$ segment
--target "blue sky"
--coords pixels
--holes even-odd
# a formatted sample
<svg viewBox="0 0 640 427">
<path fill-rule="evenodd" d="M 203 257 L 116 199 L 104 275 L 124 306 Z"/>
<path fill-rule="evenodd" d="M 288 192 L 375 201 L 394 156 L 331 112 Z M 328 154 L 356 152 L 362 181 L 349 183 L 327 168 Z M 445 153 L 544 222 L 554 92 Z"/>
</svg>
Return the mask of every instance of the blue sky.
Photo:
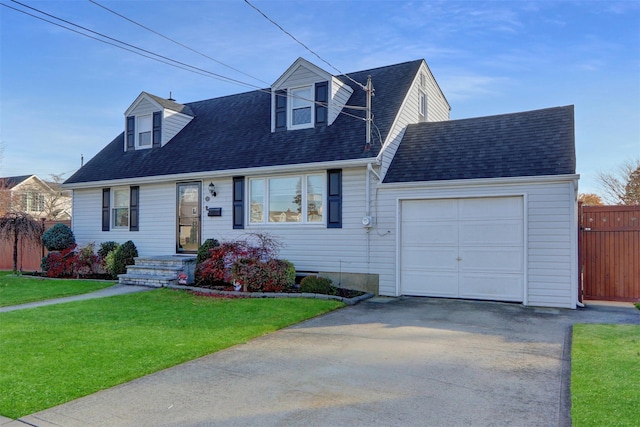
<svg viewBox="0 0 640 427">
<path fill-rule="evenodd" d="M 599 192 L 596 172 L 613 170 L 626 160 L 640 158 L 640 2 L 636 1 L 290 1 L 255 1 L 251 2 L 339 70 L 345 73 L 422 58 L 426 60 L 452 107 L 451 119 L 506 113 L 575 104 L 577 171 L 581 175 L 580 192 Z M 253 88 L 229 83 L 165 65 L 90 39 L 0 5 L 0 176 L 70 174 L 79 167 L 81 154 L 86 162 L 124 129 L 124 112 L 142 90 L 167 98 L 170 92 L 178 102 L 189 102 L 247 91 Z M 300 56 L 333 73 L 339 74 L 275 27 L 242 0 L 214 1 L 95 1 L 246 74 L 242 74 L 174 44 L 115 15 L 86 0 L 48 1 L 20 0 L 24 4 L 123 41 L 209 71 L 261 87 L 269 86 Z M 0 2 L 22 10 L 29 10 L 10 0 Z"/>
</svg>

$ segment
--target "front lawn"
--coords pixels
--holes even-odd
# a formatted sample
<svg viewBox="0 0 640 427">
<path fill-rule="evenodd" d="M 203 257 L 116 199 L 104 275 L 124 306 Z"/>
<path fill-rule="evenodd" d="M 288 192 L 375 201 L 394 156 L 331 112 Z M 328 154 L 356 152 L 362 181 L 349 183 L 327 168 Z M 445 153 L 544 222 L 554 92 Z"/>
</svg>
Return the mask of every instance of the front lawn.
<svg viewBox="0 0 640 427">
<path fill-rule="evenodd" d="M 0 391 L 0 414 L 13 419 L 45 409 L 192 359 L 238 344 L 343 306 L 342 302 L 316 299 L 220 299 L 196 296 L 180 291 L 160 289 L 147 292 L 74 302 L 31 309 L 0 313 Z"/>
<path fill-rule="evenodd" d="M 637 426 L 640 418 L 640 325 L 576 324 L 573 330 L 573 338 L 571 372 L 571 414 L 573 426 Z"/>
<path fill-rule="evenodd" d="M 49 279 L 30 276 L 15 276 L 9 271 L 2 271 L 0 274 L 0 307 L 14 305 L 43 300 L 63 297 L 91 292 L 97 290 L 114 285 L 115 282 L 109 281 L 80 280 Z"/>
</svg>

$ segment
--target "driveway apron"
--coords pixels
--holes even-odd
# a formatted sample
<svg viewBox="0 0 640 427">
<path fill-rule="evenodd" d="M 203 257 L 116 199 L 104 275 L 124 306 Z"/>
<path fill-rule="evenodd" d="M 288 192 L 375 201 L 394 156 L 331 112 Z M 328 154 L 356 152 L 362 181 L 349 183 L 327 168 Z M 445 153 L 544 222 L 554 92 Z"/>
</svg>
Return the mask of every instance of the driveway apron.
<svg viewBox="0 0 640 427">
<path fill-rule="evenodd" d="M 36 426 L 285 426 L 315 425 L 338 426 L 562 426 L 569 425 L 569 360 L 571 325 L 579 322 L 640 324 L 640 314 L 632 308 L 596 307 L 574 310 L 524 307 L 514 304 L 423 298 L 378 298 L 319 317 L 249 342 L 23 418 L 23 422 Z M 9 425 L 22 425 L 19 420 Z"/>
</svg>

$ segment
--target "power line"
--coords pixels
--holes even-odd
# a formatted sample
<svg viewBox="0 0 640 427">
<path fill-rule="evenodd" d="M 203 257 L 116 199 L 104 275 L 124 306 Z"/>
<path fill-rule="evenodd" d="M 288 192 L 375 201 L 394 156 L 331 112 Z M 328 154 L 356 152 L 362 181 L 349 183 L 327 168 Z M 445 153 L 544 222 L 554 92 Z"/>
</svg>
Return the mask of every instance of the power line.
<svg viewBox="0 0 640 427">
<path fill-rule="evenodd" d="M 175 60 L 106 35 L 45 12 L 31 6 L 22 3 L 16 0 L 10 0 L 13 2 L 44 15 L 105 38 L 106 40 L 96 37 L 28 12 L 11 6 L 4 3 L 0 3 L 3 6 L 34 18 L 70 31 L 83 36 L 118 48 L 158 62 L 200 75 L 229 83 L 233 83 L 253 88 L 260 92 L 271 94 L 271 90 L 261 88 L 252 84 L 228 77 L 206 70 Z M 329 103 L 321 102 L 292 95 L 289 92 L 286 97 L 300 99 L 316 105 L 329 107 Z M 341 110 L 339 114 L 365 121 L 367 119 Z"/>
<path fill-rule="evenodd" d="M 36 12 L 86 31 L 112 41 L 162 59 L 157 61 L 172 65 L 164 61 L 170 61 L 171 63 L 178 64 L 177 68 L 187 69 L 192 69 L 199 74 L 203 73 L 225 81 L 233 82 L 242 85 L 257 88 L 257 86 L 228 77 L 206 70 L 178 61 L 120 40 L 106 35 L 53 15 L 15 0 L 11 1 Z M 91 36 L 37 16 L 15 8 L 9 7 L 12 9 L 72 31 L 90 38 L 98 40 L 129 51 L 151 59 L 156 59 L 122 47 Z M 2 4 L 8 7 L 8 5 Z"/>
<path fill-rule="evenodd" d="M 156 31 L 105 6 L 101 4 L 94 0 L 88 0 L 88 1 L 105 10 L 122 18 L 136 25 L 161 37 L 195 53 L 200 55 L 219 64 L 239 73 L 265 84 L 270 85 L 269 83 L 220 61 L 214 58 L 192 48 L 161 33 Z"/>
<path fill-rule="evenodd" d="M 366 91 L 366 87 L 362 84 L 356 81 L 346 74 L 341 71 L 330 63 L 324 59 L 285 29 L 248 0 L 244 0 L 247 4 L 282 31 L 303 47 L 322 61 L 357 85 L 362 89 Z"/>
</svg>

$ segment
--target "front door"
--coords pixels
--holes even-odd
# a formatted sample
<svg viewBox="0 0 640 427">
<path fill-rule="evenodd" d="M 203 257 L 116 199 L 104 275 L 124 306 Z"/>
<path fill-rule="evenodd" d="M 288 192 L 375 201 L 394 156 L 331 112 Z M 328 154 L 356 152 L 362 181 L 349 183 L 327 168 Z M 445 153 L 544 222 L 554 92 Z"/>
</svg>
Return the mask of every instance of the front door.
<svg viewBox="0 0 640 427">
<path fill-rule="evenodd" d="M 181 183 L 177 185 L 177 240 L 176 247 L 177 253 L 196 253 L 200 245 L 201 224 L 200 207 L 201 183 L 196 182 L 194 183 Z"/>
</svg>

